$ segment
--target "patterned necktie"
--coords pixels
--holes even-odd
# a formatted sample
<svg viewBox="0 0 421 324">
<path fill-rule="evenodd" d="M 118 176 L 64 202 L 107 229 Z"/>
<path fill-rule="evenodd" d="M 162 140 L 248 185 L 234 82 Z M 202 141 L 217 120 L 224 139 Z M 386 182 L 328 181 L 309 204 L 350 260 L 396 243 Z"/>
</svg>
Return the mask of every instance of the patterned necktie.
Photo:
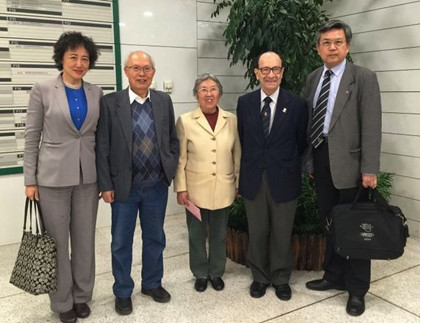
<svg viewBox="0 0 421 324">
<path fill-rule="evenodd" d="M 326 114 L 330 88 L 330 77 L 333 71 L 329 70 L 326 70 L 323 81 L 319 96 L 317 101 L 316 106 L 313 111 L 311 133 L 310 137 L 312 146 L 316 149 L 323 141 L 323 134 L 324 122 Z"/>
<path fill-rule="evenodd" d="M 273 100 L 269 97 L 266 97 L 264 100 L 265 103 L 262 109 L 261 114 L 262 127 L 265 139 L 269 134 L 270 120 L 271 113 L 270 104 L 272 101 Z"/>
</svg>

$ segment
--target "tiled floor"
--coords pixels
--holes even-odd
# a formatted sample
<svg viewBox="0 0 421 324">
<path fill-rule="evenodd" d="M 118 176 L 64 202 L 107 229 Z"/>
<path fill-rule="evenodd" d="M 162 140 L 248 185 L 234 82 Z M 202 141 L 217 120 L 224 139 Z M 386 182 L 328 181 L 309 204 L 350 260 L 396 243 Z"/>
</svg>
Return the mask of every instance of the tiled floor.
<svg viewBox="0 0 421 324">
<path fill-rule="evenodd" d="M 203 293 L 197 293 L 193 288 L 194 280 L 189 269 L 187 236 L 184 215 L 167 215 L 166 222 L 167 246 L 164 263 L 165 269 L 163 285 L 173 295 L 169 304 L 158 304 L 140 293 L 140 230 L 136 231 L 134 266 L 131 274 L 137 284 L 133 298 L 134 312 L 128 316 L 119 316 L 114 310 L 114 299 L 111 288 L 113 282 L 109 249 L 110 241 L 110 227 L 98 228 L 96 237 L 97 273 L 93 300 L 91 304 L 92 313 L 89 318 L 78 322 L 153 322 L 171 322 L 175 323 L 198 322 L 280 322 L 284 323 L 313 322 L 339 323 L 348 322 L 384 322 L 389 323 L 420 322 L 420 242 L 418 238 L 410 238 L 403 257 L 393 261 L 374 261 L 372 268 L 372 286 L 366 297 L 366 312 L 360 317 L 349 317 L 344 310 L 348 294 L 338 291 L 320 292 L 310 291 L 305 288 L 305 282 L 322 276 L 320 272 L 294 271 L 290 283 L 294 294 L 289 302 L 280 301 L 276 296 L 273 289 L 269 289 L 264 297 L 257 299 L 251 298 L 248 293 L 251 277 L 249 269 L 228 260 L 224 278 L 226 285 L 225 291 L 217 292 L 210 287 Z M 11 271 L 19 245 L 0 246 L 0 322 L 59 322 L 58 315 L 50 311 L 48 297 L 44 295 L 35 297 L 22 292 L 8 283 Z"/>
</svg>

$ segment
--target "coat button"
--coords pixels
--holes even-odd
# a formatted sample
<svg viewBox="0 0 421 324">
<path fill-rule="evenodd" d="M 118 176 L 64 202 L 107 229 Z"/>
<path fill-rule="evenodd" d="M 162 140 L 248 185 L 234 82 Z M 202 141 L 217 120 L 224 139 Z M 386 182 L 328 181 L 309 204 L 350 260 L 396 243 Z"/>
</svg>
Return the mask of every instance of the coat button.
<svg viewBox="0 0 421 324">
<path fill-rule="evenodd" d="M 214 141 L 217 139 L 214 137 L 212 138 L 210 139 Z"/>
<path fill-rule="evenodd" d="M 212 149 L 214 150 L 211 150 L 211 152 L 216 153 L 216 149 Z"/>
<path fill-rule="evenodd" d="M 210 175 L 215 176 L 216 176 L 216 173 L 213 173 Z"/>
<path fill-rule="evenodd" d="M 214 161 L 211 163 L 214 165 L 217 163 Z"/>
</svg>

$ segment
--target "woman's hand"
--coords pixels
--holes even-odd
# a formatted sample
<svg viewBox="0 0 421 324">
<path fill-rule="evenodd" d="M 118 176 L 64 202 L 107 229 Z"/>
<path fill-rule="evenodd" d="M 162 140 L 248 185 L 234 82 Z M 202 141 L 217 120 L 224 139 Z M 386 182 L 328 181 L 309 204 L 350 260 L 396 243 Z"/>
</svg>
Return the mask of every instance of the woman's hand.
<svg viewBox="0 0 421 324">
<path fill-rule="evenodd" d="M 177 203 L 180 205 L 188 206 L 188 204 L 189 196 L 187 191 L 183 191 L 181 192 L 177 192 Z"/>
<path fill-rule="evenodd" d="M 25 193 L 26 197 L 27 197 L 31 200 L 35 200 L 39 201 L 39 193 L 38 186 L 36 185 L 27 185 L 25 188 Z"/>
<path fill-rule="evenodd" d="M 114 192 L 112 189 L 111 191 L 107 191 L 101 192 L 100 198 L 101 198 L 105 201 L 103 202 L 109 203 L 113 203 L 114 201 Z"/>
</svg>

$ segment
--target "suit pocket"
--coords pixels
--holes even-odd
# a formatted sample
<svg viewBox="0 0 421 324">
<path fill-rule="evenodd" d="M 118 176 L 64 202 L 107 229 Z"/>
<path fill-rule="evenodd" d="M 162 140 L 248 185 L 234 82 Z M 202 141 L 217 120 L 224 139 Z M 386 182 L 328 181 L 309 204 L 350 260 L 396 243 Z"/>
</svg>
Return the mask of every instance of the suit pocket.
<svg viewBox="0 0 421 324">
<path fill-rule="evenodd" d="M 361 151 L 361 147 L 359 148 L 349 150 L 350 153 L 359 153 Z"/>
</svg>

